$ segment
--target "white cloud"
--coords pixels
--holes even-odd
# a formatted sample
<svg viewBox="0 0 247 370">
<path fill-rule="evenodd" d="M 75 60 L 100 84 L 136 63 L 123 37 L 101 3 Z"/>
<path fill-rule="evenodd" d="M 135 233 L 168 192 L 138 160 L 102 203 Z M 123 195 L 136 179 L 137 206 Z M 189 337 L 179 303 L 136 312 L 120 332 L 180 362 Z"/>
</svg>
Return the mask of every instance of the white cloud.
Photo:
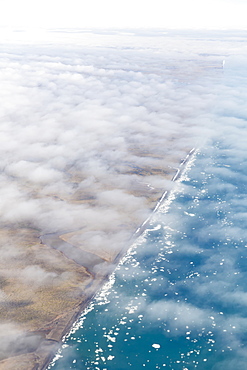
<svg viewBox="0 0 247 370">
<path fill-rule="evenodd" d="M 159 319 L 166 322 L 169 327 L 176 330 L 172 334 L 179 335 L 185 332 L 187 327 L 189 326 L 190 330 L 196 331 L 206 326 L 206 327 L 210 326 L 211 321 L 209 316 L 211 311 L 201 309 L 188 303 L 169 301 L 165 299 L 157 302 L 150 303 L 147 308 L 146 314 L 148 319 L 155 320 Z"/>
<path fill-rule="evenodd" d="M 19 279 L 24 281 L 27 285 L 31 285 L 33 287 L 37 287 L 37 288 L 43 285 L 49 285 L 54 283 L 57 276 L 57 274 L 53 272 L 49 272 L 44 270 L 44 269 L 37 265 L 30 265 L 32 266 L 25 267 L 22 271 L 18 273 L 18 277 Z"/>
<path fill-rule="evenodd" d="M 41 343 L 42 338 L 37 335 L 32 333 L 28 334 L 24 332 L 18 327 L 10 323 L 1 323 L 0 326 L 0 357 L 3 358 L 6 356 L 10 356 L 16 353 L 24 353 L 30 351 L 36 350 L 37 346 Z"/>
<path fill-rule="evenodd" d="M 242 48 L 244 34 L 235 34 L 234 42 L 230 33 L 206 34 L 153 32 L 126 34 L 122 32 L 75 32 L 42 34 L 40 43 L 28 45 L 26 35 L 14 44 L 9 38 L 0 62 L 1 103 L 0 110 L 0 223 L 6 227 L 33 227 L 39 235 L 53 234 L 60 235 L 80 248 L 93 253 L 101 247 L 103 254 L 112 249 L 118 249 L 128 243 L 132 234 L 125 225 L 139 226 L 149 214 L 148 200 L 164 190 L 171 190 L 174 185 L 162 172 L 177 168 L 179 159 L 183 158 L 192 147 L 212 143 L 216 136 L 224 135 L 229 146 L 231 166 L 238 166 L 235 153 L 245 159 L 245 137 L 232 146 L 231 139 L 239 136 L 246 115 L 244 82 L 237 85 L 234 79 L 227 86 L 221 65 L 224 57 Z M 148 305 L 150 319 L 158 312 L 165 321 L 175 317 L 174 326 L 182 330 L 188 321 L 195 328 L 208 323 L 208 311 L 186 303 L 180 304 L 164 301 Z M 43 286 L 62 277 L 38 267 L 35 263 L 21 270 L 21 279 L 29 285 L 34 282 Z M 212 180 L 211 187 L 216 191 L 223 189 L 229 193 L 229 200 L 234 192 L 234 186 L 230 179 L 235 175 L 232 167 L 218 169 L 217 176 L 225 179 L 223 186 Z M 204 228 L 198 235 L 198 240 L 208 238 L 209 233 L 217 231 L 223 238 L 226 231 L 232 237 L 245 232 L 240 226 L 224 228 L 213 225 Z M 199 285 L 193 282 L 193 287 L 199 296 L 205 297 L 207 293 L 220 292 L 224 283 L 225 271 L 217 283 L 209 285 L 206 279 Z M 13 241 L 2 248 L 2 258 L 20 257 L 20 250 Z M 246 220 L 244 208 L 246 201 L 242 199 L 232 201 L 242 211 L 235 216 Z M 206 254 L 204 268 L 218 266 L 218 257 L 210 258 Z M 186 251 L 195 255 L 202 251 L 200 246 L 186 244 Z M 227 261 L 227 271 L 233 275 L 236 271 L 232 254 Z M 167 217 L 167 223 L 176 227 L 176 214 Z M 232 297 L 245 304 L 246 297 L 235 293 Z M 209 200 L 205 200 L 205 209 L 209 212 L 213 210 Z M 242 117 L 231 119 L 237 108 Z M 191 194 L 195 194 L 195 189 L 187 187 Z M 147 272 L 139 271 L 145 277 Z M 126 279 L 132 278 L 127 272 Z"/>
</svg>

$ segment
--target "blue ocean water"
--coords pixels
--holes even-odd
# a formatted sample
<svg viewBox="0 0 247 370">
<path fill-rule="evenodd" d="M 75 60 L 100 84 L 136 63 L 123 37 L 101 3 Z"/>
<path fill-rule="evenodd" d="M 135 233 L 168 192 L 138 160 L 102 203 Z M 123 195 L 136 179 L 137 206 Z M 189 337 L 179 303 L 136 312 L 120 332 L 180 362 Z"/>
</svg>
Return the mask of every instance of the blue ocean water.
<svg viewBox="0 0 247 370">
<path fill-rule="evenodd" d="M 243 140 L 235 141 L 230 144 L 229 137 L 222 136 L 221 140 L 215 141 L 198 152 L 192 166 L 153 217 L 144 233 L 137 241 L 111 277 L 110 281 L 97 296 L 72 330 L 50 368 L 58 370 L 77 369 L 95 370 L 158 369 L 190 370 L 196 368 L 206 370 L 220 370 L 245 369 L 247 357 L 247 282 L 246 195 L 247 185 L 246 178 L 247 156 L 241 148 Z M 244 133 L 245 124 L 242 120 L 238 131 Z"/>
</svg>

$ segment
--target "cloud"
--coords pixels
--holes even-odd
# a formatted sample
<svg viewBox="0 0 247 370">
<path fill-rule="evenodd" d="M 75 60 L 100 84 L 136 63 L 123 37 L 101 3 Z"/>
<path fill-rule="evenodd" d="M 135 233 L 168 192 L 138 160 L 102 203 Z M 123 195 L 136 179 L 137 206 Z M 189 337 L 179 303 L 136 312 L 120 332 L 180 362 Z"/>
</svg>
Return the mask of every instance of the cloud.
<svg viewBox="0 0 247 370">
<path fill-rule="evenodd" d="M 21 329 L 10 323 L 1 323 L 0 326 L 1 330 L 0 331 L 0 359 L 2 359 L 12 355 L 15 355 L 35 351 L 41 341 L 41 337 L 36 334 L 27 334 L 21 330 Z"/>
<path fill-rule="evenodd" d="M 9 284 L 10 276 L 24 286 L 32 286 L 34 291 L 50 292 L 49 288 L 67 284 L 73 274 L 72 290 L 80 285 L 78 276 L 82 276 L 82 259 L 86 257 L 90 272 L 99 274 L 108 270 L 117 254 L 129 245 L 134 232 L 149 216 L 165 190 L 174 190 L 175 184 L 171 179 L 180 166 L 181 161 L 193 147 L 207 147 L 203 164 L 210 170 L 209 158 L 213 152 L 212 146 L 222 138 L 225 146 L 220 153 L 228 155 L 227 167 L 218 167 L 208 185 L 208 190 L 216 194 L 225 193 L 227 199 L 240 212 L 228 216 L 224 203 L 216 210 L 212 201 L 204 192 L 197 195 L 197 185 L 182 185 L 194 202 L 184 225 L 180 225 L 179 213 L 186 211 L 182 204 L 173 214 L 167 214 L 165 231 L 169 234 L 168 225 L 184 238 L 191 225 L 198 198 L 204 205 L 204 221 L 218 210 L 219 218 L 216 224 L 198 223 L 197 236 L 198 244 L 187 241 L 181 253 L 182 257 L 203 255 L 201 270 L 217 268 L 221 261 L 218 255 L 211 256 L 203 242 L 212 243 L 211 235 L 217 234 L 223 239 L 227 234 L 231 239 L 240 234 L 244 237 L 246 233 L 239 222 L 246 219 L 244 194 L 235 199 L 235 173 L 245 166 L 245 137 L 240 137 L 246 118 L 244 81 L 237 85 L 233 75 L 221 70 L 222 58 L 242 48 L 242 36 L 225 33 L 195 35 L 190 33 L 135 31 L 130 36 L 127 32 L 111 31 L 102 33 L 73 30 L 69 32 L 50 32 L 30 47 L 27 41 L 19 43 L 6 42 L 6 51 L 1 53 L 0 66 L 1 97 L 0 118 L 0 196 L 1 258 L 12 268 L 3 272 Z M 151 321 L 159 314 L 162 320 L 168 320 L 180 333 L 188 323 L 196 329 L 210 324 L 209 309 L 192 303 L 180 303 L 163 300 L 151 303 L 143 302 L 139 309 L 147 308 L 147 316 Z M 230 274 L 222 300 L 228 305 L 227 293 L 232 289 L 236 268 L 236 255 L 231 250 L 218 281 L 209 284 L 207 278 L 193 282 L 193 291 L 200 297 L 219 295 L 224 286 L 225 277 Z M 9 328 L 10 338 L 2 351 L 8 351 L 13 337 L 20 335 L 14 324 Z M 229 295 L 244 307 L 246 298 L 240 290 Z M 77 262 L 66 276 L 64 262 L 69 258 Z M 130 267 L 123 278 L 127 282 L 131 281 L 134 267 Z M 9 292 L 5 285 L 0 297 L 4 303 Z M 139 267 L 138 276 L 147 278 L 147 272 Z M 167 238 L 166 250 L 173 251 Z M 178 262 L 169 257 L 171 262 L 178 269 Z M 143 253 L 152 254 L 151 245 Z M 241 173 L 241 181 L 245 182 L 246 176 Z M 96 261 L 96 267 L 92 267 L 92 260 Z M 169 281 L 165 280 L 163 285 L 168 286 Z M 192 288 L 188 278 L 187 287 Z M 206 181 L 202 172 L 201 180 Z M 231 224 L 235 219 L 239 224 Z M 153 294 L 157 290 L 154 283 Z M 234 118 L 237 109 L 239 116 Z"/>
<path fill-rule="evenodd" d="M 165 299 L 157 302 L 151 303 L 148 305 L 146 313 L 148 318 L 152 320 L 157 320 L 157 318 L 161 319 L 164 323 L 164 320 L 170 328 L 175 329 L 175 335 L 179 335 L 186 331 L 186 326 L 190 326 L 190 330 L 196 331 L 208 326 L 211 322 L 209 317 L 210 315 L 210 311 L 201 309 L 188 303 L 170 301 Z"/>
<path fill-rule="evenodd" d="M 40 266 L 36 265 L 37 266 L 34 265 L 26 267 L 20 272 L 19 271 L 18 277 L 19 279 L 24 281 L 27 285 L 30 285 L 38 287 L 42 285 L 48 285 L 52 284 L 57 276 L 57 274 L 53 272 L 48 272 L 41 268 Z"/>
</svg>

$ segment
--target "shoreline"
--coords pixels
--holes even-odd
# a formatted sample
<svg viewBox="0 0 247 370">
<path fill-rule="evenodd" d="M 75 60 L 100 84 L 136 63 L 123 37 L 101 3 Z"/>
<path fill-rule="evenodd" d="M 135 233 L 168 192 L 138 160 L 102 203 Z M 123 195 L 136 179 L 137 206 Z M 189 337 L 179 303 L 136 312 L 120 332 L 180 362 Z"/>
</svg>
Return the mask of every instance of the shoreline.
<svg viewBox="0 0 247 370">
<path fill-rule="evenodd" d="M 112 271 L 111 271 L 98 280 L 98 284 L 96 286 L 94 290 L 91 294 L 87 296 L 86 300 L 81 303 L 79 312 L 75 314 L 73 319 L 68 323 L 64 329 L 64 332 L 61 338 L 60 343 L 62 343 L 64 338 L 68 335 L 71 330 L 73 326 L 75 326 L 79 319 L 87 309 L 90 304 L 93 300 L 96 295 L 101 291 L 118 265 L 131 248 L 131 246 L 136 239 L 143 234 L 148 227 L 148 224 L 152 217 L 158 210 L 161 205 L 169 196 L 171 192 L 166 190 L 157 202 L 157 204 L 149 216 L 135 232 L 131 238 L 130 247 L 125 250 L 122 250 L 115 258 L 112 265 Z M 187 165 L 192 161 L 197 153 L 197 149 L 192 148 L 187 155 L 181 162 L 175 174 L 172 178 L 172 181 L 175 182 L 179 180 L 187 169 Z M 43 365 L 39 370 L 46 370 L 55 358 L 56 354 L 51 354 L 50 357 Z M 91 283 L 94 284 L 94 281 Z"/>
<path fill-rule="evenodd" d="M 169 197 L 173 194 L 174 190 L 165 190 L 156 201 L 152 199 L 150 204 L 155 203 L 147 218 L 132 234 L 125 247 L 119 250 L 119 252 L 112 255 L 112 259 L 105 260 L 103 265 L 98 270 L 94 271 L 94 264 L 99 256 L 95 253 L 95 259 L 88 262 L 89 266 L 83 266 L 83 260 L 82 256 L 86 255 L 87 251 L 71 244 L 69 239 L 61 238 L 62 243 L 62 247 L 57 243 L 59 236 L 54 234 L 56 238 L 52 239 L 53 235 L 49 236 L 39 236 L 40 242 L 44 248 L 62 255 L 64 259 L 71 260 L 75 265 L 78 270 L 83 269 L 85 274 L 81 278 L 80 283 L 85 284 L 78 299 L 66 309 L 60 311 L 55 318 L 48 322 L 43 321 L 45 326 L 40 326 L 35 330 L 27 330 L 27 333 L 31 335 L 37 334 L 39 341 L 35 349 L 30 351 L 28 348 L 20 353 L 15 354 L 0 361 L 0 370 L 33 370 L 47 370 L 48 366 L 52 363 L 64 339 L 70 332 L 81 316 L 87 309 L 94 298 L 103 288 L 110 278 L 117 266 L 125 256 L 131 248 L 136 239 L 148 228 L 148 224 L 154 215 Z M 177 168 L 173 167 L 175 173 L 171 171 L 166 178 L 173 182 L 179 181 L 187 169 L 191 159 L 193 159 L 197 151 L 194 147 L 188 153 L 185 158 L 181 160 Z M 79 260 L 74 260 L 72 255 L 66 255 L 66 251 L 62 249 L 67 244 L 80 251 Z M 49 243 L 41 239 L 46 237 L 49 239 Z"/>
<path fill-rule="evenodd" d="M 218 34 L 176 33 L 153 31 L 149 34 L 143 29 L 133 33 L 99 30 L 85 33 L 74 29 L 53 33 L 49 31 L 29 37 L 27 32 L 7 33 L 3 43 L 6 47 L 2 62 L 2 83 L 8 94 L 3 94 L 2 135 L 2 206 L 0 235 L 1 239 L 0 290 L 0 327 L 1 331 L 0 370 L 46 370 L 66 336 L 80 316 L 93 306 L 96 294 L 102 294 L 112 285 L 116 268 L 145 236 L 155 219 L 167 212 L 181 188 L 188 163 L 203 135 L 210 137 L 213 128 L 208 113 L 214 103 L 215 94 L 211 94 L 210 86 L 222 78 L 218 67 L 224 57 L 235 50 L 241 39 L 232 41 L 228 33 L 217 50 Z"/>
</svg>

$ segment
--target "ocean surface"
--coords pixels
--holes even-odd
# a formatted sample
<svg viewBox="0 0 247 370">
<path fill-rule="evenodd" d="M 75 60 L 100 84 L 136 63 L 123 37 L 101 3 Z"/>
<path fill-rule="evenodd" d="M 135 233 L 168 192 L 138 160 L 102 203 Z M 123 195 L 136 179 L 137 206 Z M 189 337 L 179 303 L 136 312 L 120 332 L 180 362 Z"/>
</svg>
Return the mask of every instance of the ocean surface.
<svg viewBox="0 0 247 370">
<path fill-rule="evenodd" d="M 247 163 L 241 150 L 241 161 L 237 143 L 230 145 L 224 137 L 198 152 L 179 181 L 149 222 L 146 230 L 131 248 L 106 285 L 83 314 L 66 339 L 50 368 L 55 370 L 70 369 L 107 370 L 144 369 L 201 369 L 228 370 L 246 368 L 247 352 L 247 289 L 246 190 L 246 172 Z M 244 123 L 239 129 L 239 133 L 246 129 Z"/>
</svg>

